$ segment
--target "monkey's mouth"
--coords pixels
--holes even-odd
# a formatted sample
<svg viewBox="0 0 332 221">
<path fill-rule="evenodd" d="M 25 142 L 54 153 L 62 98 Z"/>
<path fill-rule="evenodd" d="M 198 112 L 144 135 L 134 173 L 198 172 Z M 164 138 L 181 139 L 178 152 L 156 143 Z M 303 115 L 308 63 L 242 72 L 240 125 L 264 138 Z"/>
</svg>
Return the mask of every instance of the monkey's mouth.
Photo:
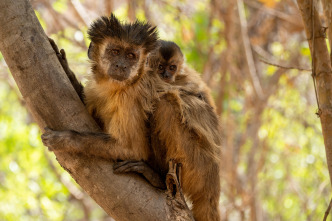
<svg viewBox="0 0 332 221">
<path fill-rule="evenodd" d="M 162 80 L 166 82 L 167 83 L 171 83 L 172 82 L 171 78 L 163 77 L 162 76 Z"/>
<path fill-rule="evenodd" d="M 128 77 L 123 75 L 117 75 L 113 74 L 109 76 L 111 77 L 111 78 L 118 81 L 123 81 L 128 79 Z"/>
</svg>

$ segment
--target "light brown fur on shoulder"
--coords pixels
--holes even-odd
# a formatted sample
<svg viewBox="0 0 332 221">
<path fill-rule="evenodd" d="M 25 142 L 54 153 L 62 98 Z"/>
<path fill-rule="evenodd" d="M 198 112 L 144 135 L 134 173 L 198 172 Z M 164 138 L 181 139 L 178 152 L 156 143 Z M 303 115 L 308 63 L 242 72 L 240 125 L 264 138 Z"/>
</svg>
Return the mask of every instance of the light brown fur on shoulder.
<svg viewBox="0 0 332 221">
<path fill-rule="evenodd" d="M 184 64 L 182 70 L 180 74 L 176 76 L 175 81 L 172 85 L 176 86 L 180 86 L 182 90 L 186 90 L 186 91 L 196 95 L 201 95 L 202 99 L 206 99 L 205 101 L 210 105 L 212 106 L 214 110 L 216 109 L 214 100 L 212 96 L 211 95 L 211 91 L 204 81 L 201 78 L 199 74 L 193 69 L 188 66 L 188 65 Z"/>
</svg>

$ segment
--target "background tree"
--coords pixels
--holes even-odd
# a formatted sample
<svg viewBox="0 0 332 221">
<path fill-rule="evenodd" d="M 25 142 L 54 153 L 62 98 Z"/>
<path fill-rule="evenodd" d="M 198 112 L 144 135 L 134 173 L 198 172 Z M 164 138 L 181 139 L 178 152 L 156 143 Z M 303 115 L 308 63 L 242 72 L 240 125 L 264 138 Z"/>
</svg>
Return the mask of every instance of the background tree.
<svg viewBox="0 0 332 221">
<path fill-rule="evenodd" d="M 66 49 L 71 67 L 82 76 L 88 74 L 86 27 L 96 17 L 112 10 L 123 19 L 135 18 L 148 19 L 159 27 L 161 37 L 176 41 L 182 48 L 189 64 L 202 73 L 202 77 L 212 89 L 223 126 L 224 145 L 222 173 L 222 185 L 221 208 L 224 220 L 313 220 L 322 219 L 331 194 L 320 121 L 316 116 L 317 106 L 311 75 L 311 55 L 297 4 L 291 0 L 248 0 L 228 1 L 214 0 L 206 1 L 140 0 L 129 6 L 125 1 L 61 0 L 35 0 L 31 1 L 42 24 L 47 33 L 58 42 L 59 46 Z M 8 73 L 6 63 L 0 58 L 0 106 L 0 219 L 9 220 L 34 220 L 40 217 L 44 220 L 96 220 L 109 219 L 102 210 L 73 183 L 68 174 L 58 167 L 53 155 L 47 152 L 40 142 L 38 129 L 22 106 L 24 102 L 21 98 L 13 81 Z M 318 13 L 322 16 L 329 16 L 317 7 Z"/>
</svg>

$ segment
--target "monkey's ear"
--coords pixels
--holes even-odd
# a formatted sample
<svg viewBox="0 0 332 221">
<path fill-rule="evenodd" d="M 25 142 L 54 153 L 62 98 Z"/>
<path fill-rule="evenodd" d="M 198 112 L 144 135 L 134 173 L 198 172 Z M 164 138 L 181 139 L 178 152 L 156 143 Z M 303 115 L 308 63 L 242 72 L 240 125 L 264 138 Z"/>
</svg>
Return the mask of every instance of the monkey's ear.
<svg viewBox="0 0 332 221">
<path fill-rule="evenodd" d="M 88 58 L 92 60 L 92 54 L 93 48 L 94 46 L 92 42 L 91 42 L 88 49 Z"/>
</svg>

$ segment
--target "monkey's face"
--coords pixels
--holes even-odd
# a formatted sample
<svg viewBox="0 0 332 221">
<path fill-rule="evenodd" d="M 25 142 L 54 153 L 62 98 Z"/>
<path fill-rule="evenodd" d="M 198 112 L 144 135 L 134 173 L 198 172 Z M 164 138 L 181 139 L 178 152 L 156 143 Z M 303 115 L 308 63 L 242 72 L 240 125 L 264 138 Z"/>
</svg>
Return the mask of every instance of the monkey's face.
<svg viewBox="0 0 332 221">
<path fill-rule="evenodd" d="M 179 73 L 182 67 L 182 60 L 184 59 L 175 58 L 169 59 L 171 60 L 160 59 L 157 69 L 157 72 L 160 77 L 166 82 L 169 83 L 173 83 L 175 80 L 175 78 Z"/>
<path fill-rule="evenodd" d="M 113 39 L 106 42 L 100 49 L 101 58 L 98 62 L 100 66 L 103 71 L 102 71 L 105 76 L 117 81 L 122 81 L 129 80 L 137 75 L 139 65 L 141 61 L 140 57 L 144 56 L 141 48 L 130 45 L 120 41 L 116 41 Z"/>
<path fill-rule="evenodd" d="M 179 47 L 173 42 L 160 40 L 159 42 L 158 40 L 159 46 L 157 53 L 156 53 L 152 55 L 152 60 L 154 60 L 154 66 L 153 68 L 161 78 L 163 80 L 168 83 L 173 83 L 175 80 L 176 76 L 180 74 L 182 69 L 182 65 L 184 61 L 184 59 L 181 51 Z"/>
<path fill-rule="evenodd" d="M 126 23 L 120 22 L 112 13 L 110 17 L 103 16 L 93 22 L 88 31 L 89 37 L 91 41 L 88 52 L 88 56 L 92 63 L 92 71 L 97 81 L 106 81 L 111 80 L 111 82 L 121 85 L 128 85 L 128 83 L 138 80 L 144 73 L 144 63 L 147 54 L 156 48 L 158 38 L 156 28 L 145 22 L 136 21 L 133 23 Z"/>
<path fill-rule="evenodd" d="M 168 83 L 172 83 L 175 81 L 175 77 L 180 74 L 180 73 L 182 69 L 182 65 L 184 61 L 183 56 L 180 50 L 176 48 L 172 50 L 171 49 L 171 54 L 169 48 L 166 50 L 162 46 L 159 50 L 159 61 L 157 67 L 156 66 L 158 75 L 163 79 L 161 80 L 163 80 Z"/>
</svg>

